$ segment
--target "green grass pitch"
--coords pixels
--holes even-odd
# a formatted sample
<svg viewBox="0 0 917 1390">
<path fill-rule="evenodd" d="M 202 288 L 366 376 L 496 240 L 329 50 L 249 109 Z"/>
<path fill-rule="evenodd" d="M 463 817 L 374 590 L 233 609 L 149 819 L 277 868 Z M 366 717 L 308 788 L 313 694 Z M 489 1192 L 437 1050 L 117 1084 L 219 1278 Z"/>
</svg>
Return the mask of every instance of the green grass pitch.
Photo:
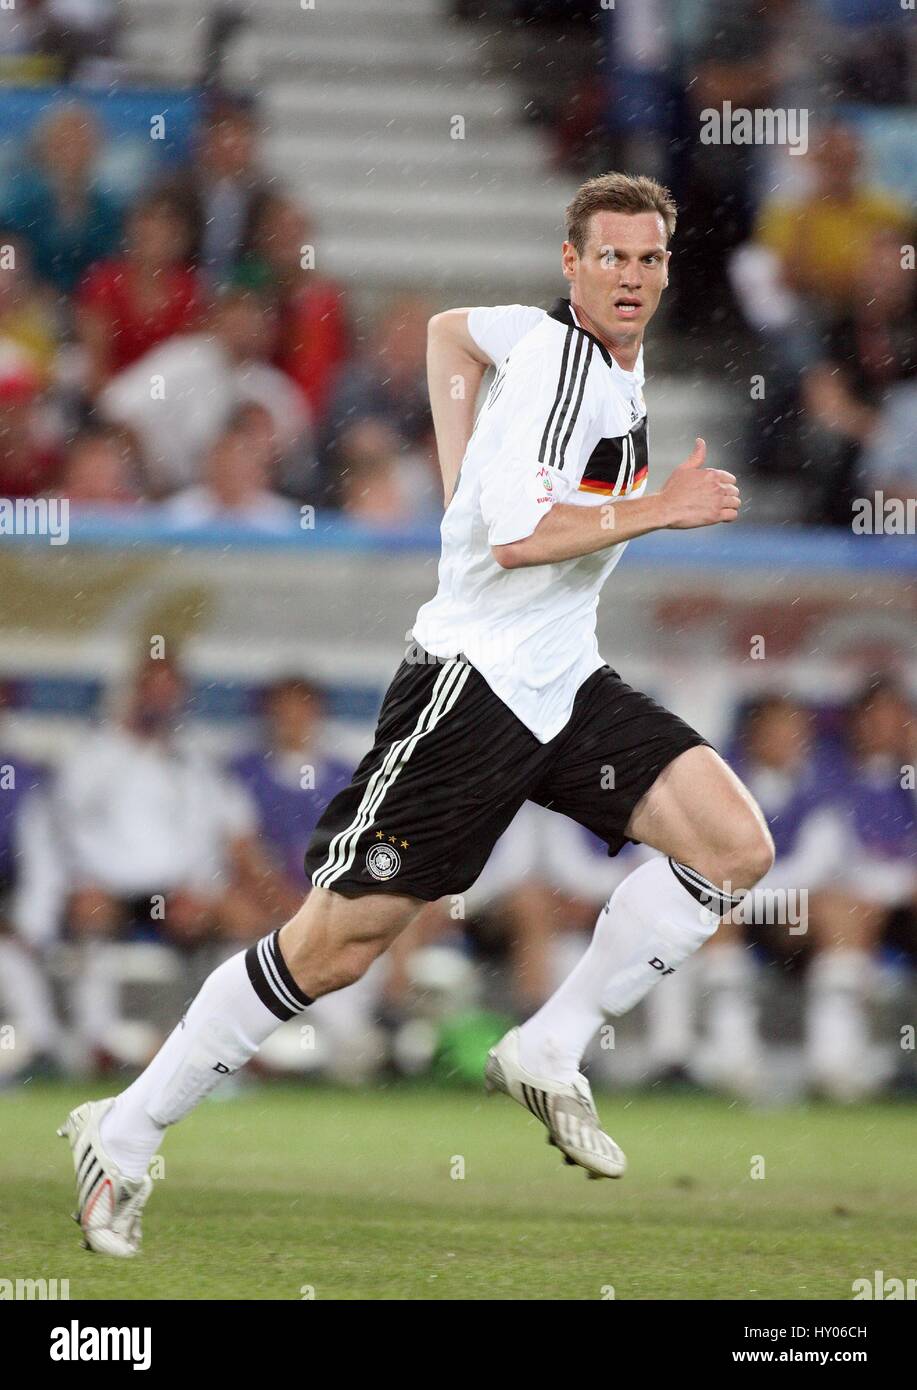
<svg viewBox="0 0 917 1390">
<path fill-rule="evenodd" d="M 880 1269 L 902 1279 L 913 1273 L 913 1235 L 917 1198 L 913 1177 L 913 1110 L 904 1104 L 752 1110 L 708 1097 L 639 1095 L 600 1098 L 601 1115 L 630 1158 L 630 1171 L 621 1182 L 590 1182 L 547 1147 L 542 1127 L 510 1101 L 457 1090 L 397 1086 L 358 1092 L 286 1085 L 256 1086 L 207 1105 L 168 1135 L 163 1170 L 146 1213 L 144 1253 L 133 1262 L 110 1261 L 83 1251 L 70 1214 L 73 1198 L 69 1150 L 53 1131 L 85 1090 L 33 1083 L 0 1095 L 0 1278 L 69 1278 L 71 1299 L 302 1299 L 390 1300 L 561 1299 L 850 1299 L 852 1281 Z"/>
</svg>

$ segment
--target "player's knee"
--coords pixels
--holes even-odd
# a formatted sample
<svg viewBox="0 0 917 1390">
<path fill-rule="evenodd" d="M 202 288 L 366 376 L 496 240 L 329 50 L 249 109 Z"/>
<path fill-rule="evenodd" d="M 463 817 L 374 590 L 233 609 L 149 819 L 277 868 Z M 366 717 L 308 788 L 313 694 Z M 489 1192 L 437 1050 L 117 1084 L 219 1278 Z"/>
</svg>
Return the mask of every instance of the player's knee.
<svg viewBox="0 0 917 1390">
<path fill-rule="evenodd" d="M 750 889 L 770 870 L 774 861 L 774 844 L 766 824 L 749 808 L 744 812 L 733 807 L 732 813 L 721 818 L 699 835 L 693 846 L 680 856 L 683 862 L 718 886 L 732 892 Z"/>
<path fill-rule="evenodd" d="M 748 816 L 732 827 L 722 876 L 738 889 L 749 889 L 768 873 L 774 862 L 775 853 L 773 840 L 767 826 L 756 817 Z"/>
</svg>

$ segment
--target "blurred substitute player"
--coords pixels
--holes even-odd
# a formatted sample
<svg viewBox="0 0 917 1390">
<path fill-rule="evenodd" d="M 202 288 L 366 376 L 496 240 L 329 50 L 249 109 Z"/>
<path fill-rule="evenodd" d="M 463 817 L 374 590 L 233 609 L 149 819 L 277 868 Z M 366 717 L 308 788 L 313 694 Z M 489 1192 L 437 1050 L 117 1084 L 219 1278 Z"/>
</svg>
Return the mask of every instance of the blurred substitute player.
<svg viewBox="0 0 917 1390">
<path fill-rule="evenodd" d="M 646 494 L 648 461 L 642 339 L 666 285 L 676 210 L 667 190 L 649 178 L 612 173 L 584 183 L 569 206 L 561 265 L 571 293 L 549 311 L 519 306 L 453 310 L 434 316 L 429 327 L 428 379 L 446 497 L 438 591 L 417 615 L 411 644 L 382 704 L 374 746 L 319 821 L 305 860 L 313 891 L 289 923 L 215 970 L 146 1071 L 118 1099 L 82 1104 L 65 1123 L 77 1170 L 79 1219 L 91 1248 L 130 1256 L 139 1246 L 141 1209 L 152 1187 L 146 1171 L 167 1127 L 185 1117 L 227 1075 L 241 1068 L 276 1027 L 319 997 L 356 981 L 428 902 L 473 885 L 499 836 L 526 799 L 557 810 L 601 836 L 613 856 L 631 839 L 662 851 L 623 880 L 599 915 L 591 945 L 564 984 L 521 1028 L 512 1030 L 489 1055 L 486 1081 L 538 1115 L 565 1158 L 597 1177 L 618 1177 L 625 1157 L 602 1128 L 579 1059 L 605 1018 L 628 1011 L 710 937 L 719 920 L 772 865 L 773 847 L 763 816 L 739 780 L 697 732 L 626 683 L 601 659 L 594 634 L 598 596 L 629 540 L 656 530 L 708 526 L 736 520 L 740 503 L 734 477 L 705 467 L 701 438 L 658 493 Z M 497 373 L 476 423 L 474 401 L 489 366 Z"/>
</svg>

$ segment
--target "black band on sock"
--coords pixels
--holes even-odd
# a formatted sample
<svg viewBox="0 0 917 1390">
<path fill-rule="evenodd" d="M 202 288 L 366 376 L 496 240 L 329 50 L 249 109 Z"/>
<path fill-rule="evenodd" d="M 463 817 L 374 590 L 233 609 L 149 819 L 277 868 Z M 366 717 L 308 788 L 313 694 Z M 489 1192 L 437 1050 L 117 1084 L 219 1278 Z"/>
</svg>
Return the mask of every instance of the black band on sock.
<svg viewBox="0 0 917 1390">
<path fill-rule="evenodd" d="M 248 949 L 245 956 L 246 969 L 251 983 L 260 1000 L 275 1016 L 284 1021 L 293 1017 L 314 1002 L 298 988 L 283 958 L 278 942 L 279 931 L 275 931 Z"/>
<path fill-rule="evenodd" d="M 677 879 L 700 904 L 720 917 L 724 917 L 734 910 L 744 900 L 747 890 L 741 890 L 735 894 L 729 894 L 693 869 L 669 857 L 668 862 Z"/>
</svg>

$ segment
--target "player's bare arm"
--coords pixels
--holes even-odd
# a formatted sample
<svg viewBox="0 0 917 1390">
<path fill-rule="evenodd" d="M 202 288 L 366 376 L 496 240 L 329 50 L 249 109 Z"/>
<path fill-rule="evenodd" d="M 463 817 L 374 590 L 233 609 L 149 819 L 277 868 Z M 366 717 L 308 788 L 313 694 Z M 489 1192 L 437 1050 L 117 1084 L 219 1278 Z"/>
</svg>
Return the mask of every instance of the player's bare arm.
<svg viewBox="0 0 917 1390">
<path fill-rule="evenodd" d="M 741 501 L 735 477 L 727 471 L 703 468 L 707 446 L 699 437 L 690 456 L 672 473 L 660 492 L 636 499 L 625 499 L 597 508 L 585 508 L 563 503 L 555 504 L 528 538 L 492 548 L 499 565 L 507 569 L 552 563 L 576 558 L 660 529 L 692 529 L 736 520 Z"/>
<path fill-rule="evenodd" d="M 428 329 L 427 378 L 439 460 L 443 481 L 445 505 L 449 505 L 464 454 L 474 426 L 476 400 L 485 372 L 492 363 L 475 342 L 467 328 L 468 308 L 457 308 L 435 315 L 430 321 Z"/>
</svg>

